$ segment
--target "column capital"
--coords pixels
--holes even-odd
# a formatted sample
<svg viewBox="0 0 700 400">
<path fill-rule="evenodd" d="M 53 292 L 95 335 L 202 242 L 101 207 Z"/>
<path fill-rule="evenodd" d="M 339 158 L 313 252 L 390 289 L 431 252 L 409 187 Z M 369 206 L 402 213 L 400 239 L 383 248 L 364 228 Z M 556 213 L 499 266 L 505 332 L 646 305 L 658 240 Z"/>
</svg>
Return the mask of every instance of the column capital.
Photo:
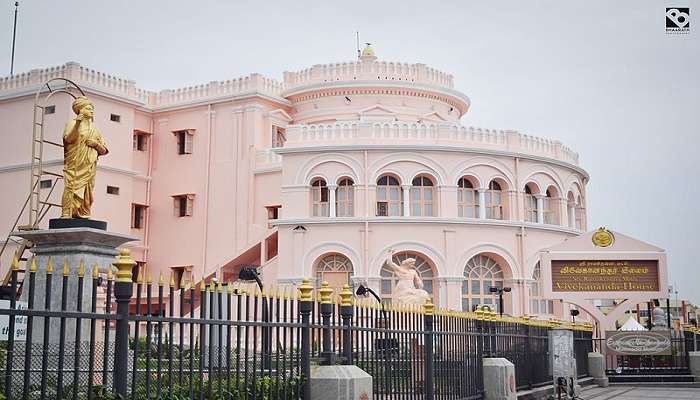
<svg viewBox="0 0 700 400">
<path fill-rule="evenodd" d="M 410 190 L 410 189 L 412 186 L 413 185 L 405 184 L 400 187 L 404 190 Z"/>
<path fill-rule="evenodd" d="M 336 184 L 327 184 L 326 186 L 329 190 L 333 190 L 337 189 L 338 185 Z"/>
</svg>

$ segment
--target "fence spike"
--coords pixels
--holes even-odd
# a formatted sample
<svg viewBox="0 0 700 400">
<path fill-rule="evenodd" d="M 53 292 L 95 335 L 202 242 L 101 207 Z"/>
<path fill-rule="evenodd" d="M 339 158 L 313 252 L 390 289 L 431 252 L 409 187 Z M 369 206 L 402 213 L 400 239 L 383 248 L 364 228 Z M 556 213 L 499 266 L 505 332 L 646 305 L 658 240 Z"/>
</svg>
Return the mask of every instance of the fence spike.
<svg viewBox="0 0 700 400">
<path fill-rule="evenodd" d="M 113 271 L 111 266 L 108 266 L 107 269 L 107 279 L 111 281 L 112 279 L 113 281 Z"/>
<path fill-rule="evenodd" d="M 206 290 L 206 284 L 203 278 L 200 284 L 200 290 L 201 292 L 205 292 Z"/>
<path fill-rule="evenodd" d="M 227 285 L 227 293 L 231 294 L 233 291 L 233 282 L 229 282 Z"/>
<path fill-rule="evenodd" d="M 81 258 L 80 263 L 79 261 L 78 276 L 80 277 L 84 277 L 85 273 L 85 265 L 84 258 Z"/>
<path fill-rule="evenodd" d="M 50 255 L 47 259 L 47 265 L 46 270 L 47 268 L 47 274 L 52 274 L 53 272 L 53 264 L 51 256 Z"/>
<path fill-rule="evenodd" d="M 69 274 L 69 270 L 67 258 L 64 258 L 63 269 L 63 276 L 68 276 Z"/>
<path fill-rule="evenodd" d="M 37 270 L 36 256 L 32 256 L 29 270 L 31 273 L 35 273 Z"/>
<path fill-rule="evenodd" d="M 99 268 L 97 264 L 98 263 L 94 263 L 93 265 L 92 272 L 92 277 L 93 279 L 97 279 L 99 276 Z"/>
<path fill-rule="evenodd" d="M 175 288 L 175 281 L 173 272 L 170 273 L 169 286 L 171 288 Z"/>
<path fill-rule="evenodd" d="M 185 274 L 183 273 L 180 280 L 180 288 L 186 288 L 187 282 L 185 278 Z"/>
<path fill-rule="evenodd" d="M 147 285 L 151 285 L 153 281 L 152 282 L 152 277 L 150 272 L 149 272 L 146 274 L 147 278 L 146 276 L 146 281 Z"/>
<path fill-rule="evenodd" d="M 19 269 L 19 257 L 17 252 L 16 251 L 13 257 L 11 267 L 13 271 L 18 271 Z"/>
</svg>

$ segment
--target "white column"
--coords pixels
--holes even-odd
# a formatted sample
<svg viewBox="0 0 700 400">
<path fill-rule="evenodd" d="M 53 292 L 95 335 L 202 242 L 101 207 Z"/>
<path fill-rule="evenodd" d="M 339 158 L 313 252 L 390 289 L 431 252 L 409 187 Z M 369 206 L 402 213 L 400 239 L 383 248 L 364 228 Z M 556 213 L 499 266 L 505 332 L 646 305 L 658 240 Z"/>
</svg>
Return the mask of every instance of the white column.
<svg viewBox="0 0 700 400">
<path fill-rule="evenodd" d="M 544 196 L 540 195 L 536 195 L 537 207 L 537 222 L 541 224 L 544 223 Z"/>
<path fill-rule="evenodd" d="M 333 218 L 336 217 L 336 193 L 337 185 L 333 184 L 329 185 L 327 185 L 327 186 L 329 193 L 329 217 Z"/>
<path fill-rule="evenodd" d="M 575 203 L 571 202 L 570 201 L 567 205 L 567 211 L 568 221 L 569 227 L 574 228 L 575 228 L 575 209 L 576 211 Z"/>
<path fill-rule="evenodd" d="M 487 188 L 481 188 L 477 190 L 478 194 L 479 212 L 479 218 L 482 219 L 486 219 L 486 192 Z"/>
<path fill-rule="evenodd" d="M 402 185 L 403 193 L 403 216 L 406 217 L 410 216 L 410 193 L 411 185 Z"/>
</svg>

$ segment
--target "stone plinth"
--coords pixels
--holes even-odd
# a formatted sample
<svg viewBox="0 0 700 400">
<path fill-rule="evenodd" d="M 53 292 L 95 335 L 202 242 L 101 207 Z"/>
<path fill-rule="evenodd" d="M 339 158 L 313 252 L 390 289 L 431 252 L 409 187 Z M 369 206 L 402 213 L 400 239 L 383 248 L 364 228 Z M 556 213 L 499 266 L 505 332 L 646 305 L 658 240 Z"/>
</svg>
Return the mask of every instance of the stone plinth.
<svg viewBox="0 0 700 400">
<path fill-rule="evenodd" d="M 574 346 L 573 331 L 563 328 L 555 328 L 548 331 L 549 339 L 549 345 L 551 368 L 554 382 L 555 394 L 556 392 L 557 382 L 558 378 L 562 378 L 566 379 L 567 386 L 572 386 L 571 380 L 573 380 L 573 387 L 577 388 L 577 375 L 576 360 L 574 354 Z"/>
<path fill-rule="evenodd" d="M 484 400 L 517 400 L 516 380 L 514 364 L 504 358 L 483 358 L 483 365 Z"/>
<path fill-rule="evenodd" d="M 691 351 L 693 352 L 689 352 L 689 368 L 691 372 L 691 374 L 695 377 L 696 381 L 700 381 L 700 351 Z"/>
<path fill-rule="evenodd" d="M 609 387 L 609 381 L 606 375 L 605 364 L 605 360 L 604 356 L 600 353 L 592 352 L 588 354 L 588 367 L 589 375 L 594 379 L 594 383 L 600 387 Z"/>
<path fill-rule="evenodd" d="M 315 400 L 370 400 L 373 398 L 372 385 L 372 377 L 367 373 L 358 367 L 353 365 L 334 365 L 330 366 L 312 366 L 311 371 L 311 377 L 309 383 L 311 398 Z"/>
<path fill-rule="evenodd" d="M 44 310 L 47 296 L 47 264 L 50 256 L 53 266 L 53 272 L 51 276 L 50 309 L 54 311 L 61 310 L 64 261 L 68 266 L 68 277 L 65 294 L 67 311 L 77 311 L 78 301 L 78 270 L 82 259 L 85 266 L 85 277 L 83 282 L 82 311 L 90 313 L 92 302 L 92 282 L 91 273 L 93 265 L 97 265 L 101 273 L 106 272 L 112 265 L 118 252 L 116 248 L 126 243 L 137 239 L 131 236 L 106 232 L 102 230 L 81 227 L 77 228 L 56 229 L 13 232 L 12 235 L 21 237 L 34 243 L 31 249 L 36 258 L 37 269 L 33 294 L 34 309 Z M 33 321 L 32 343 L 43 343 L 44 317 L 35 317 Z M 74 343 L 76 338 L 75 319 L 66 319 L 65 343 Z M 49 344 L 58 344 L 60 323 L 59 318 L 51 318 Z M 28 303 L 30 293 L 29 274 L 27 272 L 20 300 Z M 90 320 L 82 320 L 81 325 L 81 342 L 89 340 Z"/>
</svg>

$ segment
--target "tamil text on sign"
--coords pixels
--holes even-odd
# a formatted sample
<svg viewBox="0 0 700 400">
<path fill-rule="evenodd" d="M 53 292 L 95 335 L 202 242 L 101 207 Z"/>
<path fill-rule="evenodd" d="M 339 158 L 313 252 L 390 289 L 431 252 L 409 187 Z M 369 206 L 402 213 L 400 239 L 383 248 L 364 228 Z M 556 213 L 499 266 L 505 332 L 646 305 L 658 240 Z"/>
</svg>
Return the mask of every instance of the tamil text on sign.
<svg viewBox="0 0 700 400">
<path fill-rule="evenodd" d="M 654 292 L 659 291 L 658 260 L 636 260 L 618 261 L 596 260 L 552 260 L 552 292 Z"/>
</svg>

